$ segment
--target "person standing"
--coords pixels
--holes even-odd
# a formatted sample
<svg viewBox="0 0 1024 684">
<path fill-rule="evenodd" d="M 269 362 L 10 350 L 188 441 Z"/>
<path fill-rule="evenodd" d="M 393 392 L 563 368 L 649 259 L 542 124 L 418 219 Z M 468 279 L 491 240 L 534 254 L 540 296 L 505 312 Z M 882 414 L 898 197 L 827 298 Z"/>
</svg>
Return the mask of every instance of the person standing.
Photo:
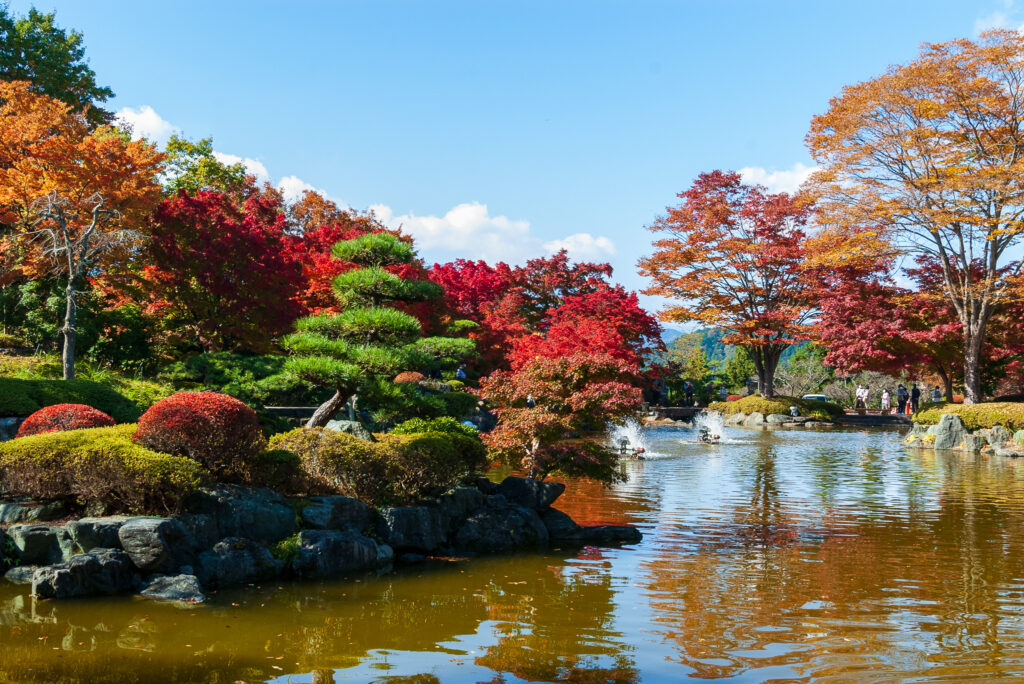
<svg viewBox="0 0 1024 684">
<path fill-rule="evenodd" d="M 688 407 L 693 406 L 693 399 L 694 389 L 692 383 L 687 379 L 684 384 L 685 401 L 685 405 Z"/>
<path fill-rule="evenodd" d="M 942 393 L 938 386 L 935 386 L 932 392 L 931 401 L 937 403 L 942 401 Z"/>
<path fill-rule="evenodd" d="M 891 408 L 891 396 L 887 388 L 883 390 L 881 397 L 881 409 L 882 415 L 888 415 Z"/>
<path fill-rule="evenodd" d="M 919 387 L 916 382 L 912 387 L 910 395 L 911 401 L 912 413 L 917 413 L 919 408 L 920 398 L 921 392 Z"/>
<path fill-rule="evenodd" d="M 898 386 L 896 394 L 897 396 L 897 413 L 901 415 L 904 414 L 908 398 L 908 394 L 904 385 L 901 382 Z"/>
</svg>

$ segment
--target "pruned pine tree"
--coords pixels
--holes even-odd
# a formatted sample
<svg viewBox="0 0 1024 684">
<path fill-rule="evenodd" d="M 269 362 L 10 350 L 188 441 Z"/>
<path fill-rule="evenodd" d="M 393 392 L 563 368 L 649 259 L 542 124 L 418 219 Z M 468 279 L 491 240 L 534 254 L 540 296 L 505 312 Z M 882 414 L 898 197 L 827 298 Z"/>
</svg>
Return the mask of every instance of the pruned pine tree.
<svg viewBox="0 0 1024 684">
<path fill-rule="evenodd" d="M 401 278 L 387 268 L 414 262 L 415 254 L 411 245 L 388 233 L 372 233 L 335 244 L 332 254 L 338 259 L 356 264 L 357 268 L 344 272 L 333 281 L 333 291 L 343 309 L 341 313 L 310 316 L 297 321 L 295 333 L 286 338 L 285 345 L 293 354 L 287 366 L 292 373 L 310 382 L 334 388 L 334 394 L 318 408 L 308 422 L 306 427 L 322 427 L 328 423 L 365 382 L 392 378 L 401 371 L 432 367 L 440 356 L 470 356 L 474 348 L 473 340 L 461 338 L 423 337 L 420 322 L 412 316 L 393 307 L 397 304 L 429 301 L 443 296 L 441 287 L 430 281 Z"/>
</svg>

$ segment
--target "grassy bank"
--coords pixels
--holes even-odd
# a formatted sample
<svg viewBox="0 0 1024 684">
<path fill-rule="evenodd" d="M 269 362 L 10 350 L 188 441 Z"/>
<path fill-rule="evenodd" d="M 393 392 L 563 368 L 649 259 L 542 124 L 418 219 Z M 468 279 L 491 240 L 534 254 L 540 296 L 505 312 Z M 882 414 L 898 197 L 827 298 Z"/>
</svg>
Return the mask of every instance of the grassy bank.
<svg viewBox="0 0 1024 684">
<path fill-rule="evenodd" d="M 827 402 L 808 400 L 793 397 L 777 396 L 770 399 L 756 395 L 752 395 L 734 401 L 716 402 L 709 404 L 708 408 L 719 412 L 725 415 L 740 413 L 750 414 L 756 412 L 766 415 L 773 414 L 789 415 L 790 406 L 797 406 L 801 416 L 806 416 L 825 421 L 832 421 L 843 415 L 843 410 L 837 405 Z"/>
</svg>

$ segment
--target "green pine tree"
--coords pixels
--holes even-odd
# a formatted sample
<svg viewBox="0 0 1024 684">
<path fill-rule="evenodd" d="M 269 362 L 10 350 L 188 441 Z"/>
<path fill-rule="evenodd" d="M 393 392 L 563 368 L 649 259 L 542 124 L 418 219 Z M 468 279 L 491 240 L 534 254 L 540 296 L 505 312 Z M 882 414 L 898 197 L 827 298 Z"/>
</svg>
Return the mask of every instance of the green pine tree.
<svg viewBox="0 0 1024 684">
<path fill-rule="evenodd" d="M 472 355 L 475 342 L 466 338 L 423 337 L 420 323 L 415 317 L 393 308 L 393 304 L 430 301 L 443 295 L 441 287 L 430 281 L 404 279 L 387 270 L 391 266 L 413 263 L 415 255 L 411 245 L 388 233 L 372 233 L 334 244 L 333 256 L 360 266 L 339 275 L 333 282 L 333 292 L 345 309 L 339 314 L 321 314 L 300 319 L 296 325 L 297 332 L 285 339 L 285 345 L 293 354 L 286 367 L 290 372 L 312 383 L 335 388 L 334 394 L 316 410 L 306 427 L 321 427 L 327 424 L 364 383 L 388 379 L 405 370 L 429 369 L 437 364 Z"/>
</svg>

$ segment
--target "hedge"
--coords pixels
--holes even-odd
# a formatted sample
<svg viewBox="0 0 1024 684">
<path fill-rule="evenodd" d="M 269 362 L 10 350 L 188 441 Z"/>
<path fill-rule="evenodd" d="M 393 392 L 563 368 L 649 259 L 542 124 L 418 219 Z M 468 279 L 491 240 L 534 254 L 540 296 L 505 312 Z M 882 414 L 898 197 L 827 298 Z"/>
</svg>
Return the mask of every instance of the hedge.
<svg viewBox="0 0 1024 684">
<path fill-rule="evenodd" d="M 0 482 L 8 495 L 38 498 L 74 500 L 84 503 L 98 502 L 106 505 L 114 512 L 163 514 L 177 511 L 182 500 L 199 486 L 208 476 L 207 471 L 190 459 L 154 452 L 134 442 L 135 424 L 38 434 L 0 443 Z"/>
<path fill-rule="evenodd" d="M 925 425 L 938 424 L 943 414 L 952 414 L 960 416 L 966 427 L 971 430 L 976 430 L 1001 425 L 1012 431 L 1024 429 L 1024 403 L 1008 402 L 992 402 L 994 403 L 929 405 L 922 406 L 918 413 L 913 415 L 914 422 Z"/>
<path fill-rule="evenodd" d="M 373 506 L 396 505 L 412 503 L 456 484 L 464 477 L 486 464 L 486 449 L 478 438 L 459 434 L 434 432 L 406 435 L 378 434 L 379 442 L 368 442 L 345 433 L 321 428 L 300 428 L 271 438 L 270 449 L 289 451 L 297 456 L 308 479 L 310 491 L 318 493 L 338 493 L 355 497 Z"/>
<path fill-rule="evenodd" d="M 400 423 L 390 430 L 390 434 L 406 435 L 429 432 L 436 432 L 454 434 L 460 434 L 472 438 L 477 438 L 479 434 L 477 428 L 465 424 L 454 418 L 445 416 L 431 419 L 413 418 Z"/>
<path fill-rule="evenodd" d="M 720 412 L 724 415 L 730 415 L 741 412 L 747 414 L 758 412 L 764 415 L 777 414 L 789 415 L 789 407 L 794 405 L 798 407 L 801 416 L 805 416 L 827 421 L 832 421 L 843 415 L 842 407 L 832 403 L 792 397 L 778 396 L 769 399 L 754 394 L 734 401 L 714 402 L 708 405 L 708 409 Z"/>
<path fill-rule="evenodd" d="M 119 423 L 129 423 L 135 421 L 140 415 L 139 408 L 134 402 L 103 384 L 85 380 L 25 380 L 0 376 L 0 416 L 27 416 L 45 407 L 57 404 L 84 404 L 110 415 Z"/>
</svg>

